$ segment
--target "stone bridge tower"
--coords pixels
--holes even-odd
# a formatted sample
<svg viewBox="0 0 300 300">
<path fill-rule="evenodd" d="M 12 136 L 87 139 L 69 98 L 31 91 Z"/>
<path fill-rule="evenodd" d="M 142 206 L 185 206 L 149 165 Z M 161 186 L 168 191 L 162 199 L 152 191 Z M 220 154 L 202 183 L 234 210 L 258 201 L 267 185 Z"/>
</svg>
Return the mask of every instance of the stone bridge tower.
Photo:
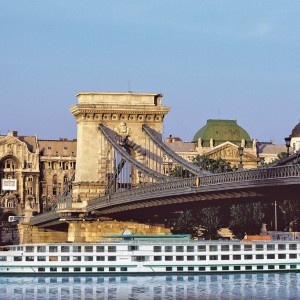
<svg viewBox="0 0 300 300">
<path fill-rule="evenodd" d="M 77 124 L 77 154 L 75 180 L 73 184 L 72 197 L 75 202 L 77 198 L 82 201 L 92 199 L 103 195 L 107 184 L 108 167 L 113 156 L 109 149 L 109 145 L 102 134 L 99 129 L 99 124 L 103 124 L 116 132 L 122 136 L 128 136 L 135 143 L 146 149 L 148 148 L 146 135 L 141 128 L 145 124 L 162 133 L 164 116 L 169 112 L 170 108 L 162 105 L 162 94 L 130 93 L 104 93 L 82 92 L 77 94 L 78 103 L 70 108 L 71 112 L 75 116 Z M 139 160 L 138 153 L 133 153 L 135 159 Z"/>
</svg>

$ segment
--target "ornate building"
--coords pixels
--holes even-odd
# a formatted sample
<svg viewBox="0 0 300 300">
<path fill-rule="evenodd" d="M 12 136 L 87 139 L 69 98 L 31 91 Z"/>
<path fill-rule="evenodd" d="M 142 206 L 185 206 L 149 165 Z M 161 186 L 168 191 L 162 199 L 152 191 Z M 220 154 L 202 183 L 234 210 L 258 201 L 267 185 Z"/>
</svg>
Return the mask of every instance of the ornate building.
<svg viewBox="0 0 300 300">
<path fill-rule="evenodd" d="M 0 135 L 0 178 L 1 182 L 0 189 L 0 204 L 4 214 L 3 220 L 6 221 L 9 216 L 23 216 L 26 208 L 29 208 L 37 213 L 47 210 L 55 201 L 57 196 L 64 188 L 68 180 L 70 180 L 74 172 L 76 161 L 76 140 L 71 141 L 66 139 L 52 140 L 40 140 L 35 136 L 18 136 L 18 131 L 13 131 L 4 136 Z"/>
<path fill-rule="evenodd" d="M 299 150 L 300 150 L 300 121 L 293 129 L 291 135 L 290 134 L 291 139 L 291 143 L 292 151 L 295 152 Z"/>
</svg>

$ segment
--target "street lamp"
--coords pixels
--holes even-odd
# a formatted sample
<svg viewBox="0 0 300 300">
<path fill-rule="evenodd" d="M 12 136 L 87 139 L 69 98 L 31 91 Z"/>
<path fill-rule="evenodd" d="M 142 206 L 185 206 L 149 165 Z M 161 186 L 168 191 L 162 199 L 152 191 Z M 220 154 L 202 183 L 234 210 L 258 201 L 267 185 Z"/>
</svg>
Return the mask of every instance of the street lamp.
<svg viewBox="0 0 300 300">
<path fill-rule="evenodd" d="M 238 170 L 243 170 L 243 163 L 242 158 L 244 150 L 244 148 L 240 146 L 238 148 L 238 152 L 240 157 L 240 161 L 239 163 Z"/>
<path fill-rule="evenodd" d="M 287 149 L 287 158 L 290 154 L 289 151 L 291 140 L 291 135 L 285 138 L 285 142 Z"/>
</svg>

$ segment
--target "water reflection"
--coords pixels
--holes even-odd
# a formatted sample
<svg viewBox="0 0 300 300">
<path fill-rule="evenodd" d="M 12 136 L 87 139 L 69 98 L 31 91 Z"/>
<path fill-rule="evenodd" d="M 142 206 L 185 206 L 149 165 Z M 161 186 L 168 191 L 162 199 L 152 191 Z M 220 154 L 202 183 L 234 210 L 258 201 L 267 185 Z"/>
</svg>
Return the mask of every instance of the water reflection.
<svg viewBox="0 0 300 300">
<path fill-rule="evenodd" d="M 127 276 L 76 277 L 0 277 L 0 299 L 12 300 L 13 299 L 66 299 L 88 299 L 92 300 L 97 299 L 115 299 L 119 300 L 126 299 L 153 299 L 157 300 L 170 299 L 272 299 L 283 299 L 300 298 L 300 288 L 298 283 L 300 279 L 300 273 L 274 273 L 264 274 L 201 275 L 197 276 Z"/>
</svg>

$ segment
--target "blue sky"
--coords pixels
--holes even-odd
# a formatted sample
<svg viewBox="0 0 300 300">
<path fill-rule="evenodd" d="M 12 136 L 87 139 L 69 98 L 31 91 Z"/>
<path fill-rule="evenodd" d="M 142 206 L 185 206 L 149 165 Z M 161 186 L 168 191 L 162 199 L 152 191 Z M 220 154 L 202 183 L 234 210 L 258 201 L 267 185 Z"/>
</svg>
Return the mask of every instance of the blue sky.
<svg viewBox="0 0 300 300">
<path fill-rule="evenodd" d="M 284 143 L 284 139 L 300 120 L 300 93 L 300 1 L 255 0 L 249 1 L 203 0 L 112 0 L 108 1 L 94 0 L 81 1 L 77 0 L 1 0 L 0 5 L 0 35 L 1 39 L 0 56 L 0 76 L 1 102 L 0 133 L 5 134 L 9 131 L 18 130 L 21 135 L 38 135 L 39 139 L 76 138 L 76 121 L 69 111 L 70 106 L 77 103 L 76 93 L 81 91 L 116 92 L 141 92 L 164 93 L 163 104 L 173 107 L 165 119 L 164 136 L 173 135 L 190 142 L 198 129 L 205 125 L 207 119 L 235 119 L 252 137 L 262 141 L 274 140 L 278 143 Z"/>
</svg>

